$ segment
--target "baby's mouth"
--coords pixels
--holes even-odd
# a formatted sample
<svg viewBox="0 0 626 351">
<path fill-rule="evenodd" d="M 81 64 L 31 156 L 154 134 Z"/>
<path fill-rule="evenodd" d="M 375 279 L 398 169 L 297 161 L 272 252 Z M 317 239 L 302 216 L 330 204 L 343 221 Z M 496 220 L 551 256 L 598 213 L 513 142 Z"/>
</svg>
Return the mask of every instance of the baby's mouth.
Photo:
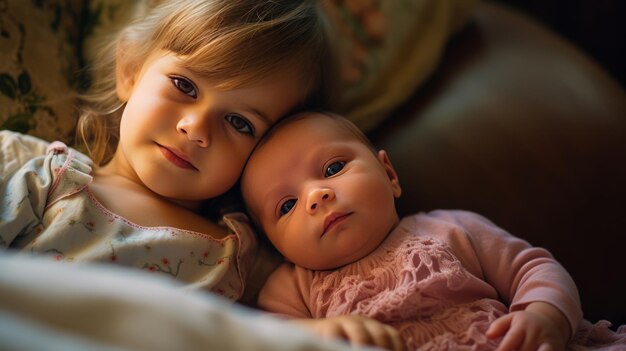
<svg viewBox="0 0 626 351">
<path fill-rule="evenodd" d="M 340 223 L 344 221 L 346 218 L 352 214 L 352 212 L 333 212 L 326 216 L 325 220 L 324 221 L 324 227 L 322 235 L 323 236 L 330 230 Z"/>
</svg>

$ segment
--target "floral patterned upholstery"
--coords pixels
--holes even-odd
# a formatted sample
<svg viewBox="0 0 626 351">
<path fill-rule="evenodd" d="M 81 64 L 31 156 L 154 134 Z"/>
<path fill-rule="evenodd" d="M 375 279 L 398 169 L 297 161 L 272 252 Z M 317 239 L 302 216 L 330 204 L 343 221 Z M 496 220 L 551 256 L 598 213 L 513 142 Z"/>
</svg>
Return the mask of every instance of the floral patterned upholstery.
<svg viewBox="0 0 626 351">
<path fill-rule="evenodd" d="M 74 122 L 72 110 L 73 93 L 78 86 L 78 70 L 80 59 L 78 52 L 80 36 L 78 25 L 81 1 L 36 1 L 2 0 L 0 7 L 0 128 L 14 130 L 48 139 L 52 138 L 67 141 L 71 139 Z"/>
</svg>

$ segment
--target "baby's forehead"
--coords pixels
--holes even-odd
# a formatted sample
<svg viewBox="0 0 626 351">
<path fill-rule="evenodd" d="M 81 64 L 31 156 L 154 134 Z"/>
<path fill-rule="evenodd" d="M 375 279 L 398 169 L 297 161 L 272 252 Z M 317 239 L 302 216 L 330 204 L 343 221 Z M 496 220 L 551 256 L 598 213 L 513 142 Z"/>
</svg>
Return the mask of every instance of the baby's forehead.
<svg viewBox="0 0 626 351">
<path fill-rule="evenodd" d="M 301 153 L 307 150 L 307 147 L 335 140 L 344 140 L 350 136 L 342 130 L 340 126 L 333 122 L 329 123 L 322 120 L 330 120 L 330 117 L 326 118 L 319 118 L 312 115 L 292 120 L 283 121 L 268 131 L 268 134 L 263 137 L 251 154 L 246 170 L 253 168 L 266 168 L 265 163 L 271 160 L 274 165 L 281 163 L 293 161 L 296 153 Z M 323 128 L 320 124 L 324 124 Z"/>
<path fill-rule="evenodd" d="M 354 141 L 368 148 L 376 154 L 377 149 L 363 132 L 352 122 L 344 117 L 332 114 L 305 112 L 281 121 L 271 129 L 260 143 L 281 143 L 275 139 L 284 140 L 281 136 L 288 135 L 292 136 L 301 135 L 304 137 L 297 139 L 298 144 L 306 143 L 313 144 L 333 142 L 337 141 L 341 142 Z M 285 152 L 290 151 L 286 147 Z"/>
<path fill-rule="evenodd" d="M 264 143 L 273 143 L 277 139 L 287 134 L 291 135 L 314 136 L 320 139 L 343 140 L 354 139 L 361 140 L 353 129 L 359 129 L 355 126 L 351 127 L 351 122 L 342 120 L 344 117 L 335 117 L 324 114 L 302 114 L 287 119 L 280 122 L 270 130 L 268 134 L 264 138 Z M 315 142 L 316 138 L 308 138 L 310 142 Z"/>
</svg>

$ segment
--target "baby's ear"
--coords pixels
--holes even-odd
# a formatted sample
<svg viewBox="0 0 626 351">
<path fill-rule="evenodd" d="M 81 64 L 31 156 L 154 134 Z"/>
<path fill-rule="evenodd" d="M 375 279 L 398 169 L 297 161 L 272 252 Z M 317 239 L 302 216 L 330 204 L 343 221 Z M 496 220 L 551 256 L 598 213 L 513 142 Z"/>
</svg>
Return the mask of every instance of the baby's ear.
<svg viewBox="0 0 626 351">
<path fill-rule="evenodd" d="M 116 79 L 116 92 L 119 99 L 124 102 L 127 102 L 130 97 L 137 76 L 138 76 L 141 65 L 135 56 L 130 53 L 132 52 L 130 43 L 124 37 L 123 33 L 118 42 L 116 48 L 116 65 L 115 69 Z"/>
<path fill-rule="evenodd" d="M 391 183 L 392 189 L 393 189 L 393 193 L 396 198 L 399 198 L 401 194 L 401 189 L 398 176 L 385 150 L 379 150 L 377 156 L 383 167 Z"/>
</svg>

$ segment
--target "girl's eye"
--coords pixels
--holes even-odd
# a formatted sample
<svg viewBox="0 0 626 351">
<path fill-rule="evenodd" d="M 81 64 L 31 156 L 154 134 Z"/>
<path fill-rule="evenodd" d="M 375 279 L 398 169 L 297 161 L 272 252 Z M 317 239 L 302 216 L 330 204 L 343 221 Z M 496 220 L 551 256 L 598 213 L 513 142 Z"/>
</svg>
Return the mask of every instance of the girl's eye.
<svg viewBox="0 0 626 351">
<path fill-rule="evenodd" d="M 326 169 L 324 175 L 326 177 L 330 177 L 338 173 L 343 169 L 345 165 L 345 161 L 336 161 L 329 165 Z"/>
<path fill-rule="evenodd" d="M 234 114 L 230 114 L 225 117 L 227 121 L 237 132 L 254 136 L 254 129 L 252 125 L 244 118 L 238 115 Z"/>
<path fill-rule="evenodd" d="M 189 80 L 185 78 L 181 77 L 171 77 L 171 80 L 175 87 L 184 94 L 189 96 L 193 98 L 197 98 L 197 92 L 194 84 Z"/>
<path fill-rule="evenodd" d="M 290 199 L 286 201 L 280 206 L 280 216 L 282 216 L 288 213 L 294 207 L 296 203 L 296 199 Z"/>
</svg>

